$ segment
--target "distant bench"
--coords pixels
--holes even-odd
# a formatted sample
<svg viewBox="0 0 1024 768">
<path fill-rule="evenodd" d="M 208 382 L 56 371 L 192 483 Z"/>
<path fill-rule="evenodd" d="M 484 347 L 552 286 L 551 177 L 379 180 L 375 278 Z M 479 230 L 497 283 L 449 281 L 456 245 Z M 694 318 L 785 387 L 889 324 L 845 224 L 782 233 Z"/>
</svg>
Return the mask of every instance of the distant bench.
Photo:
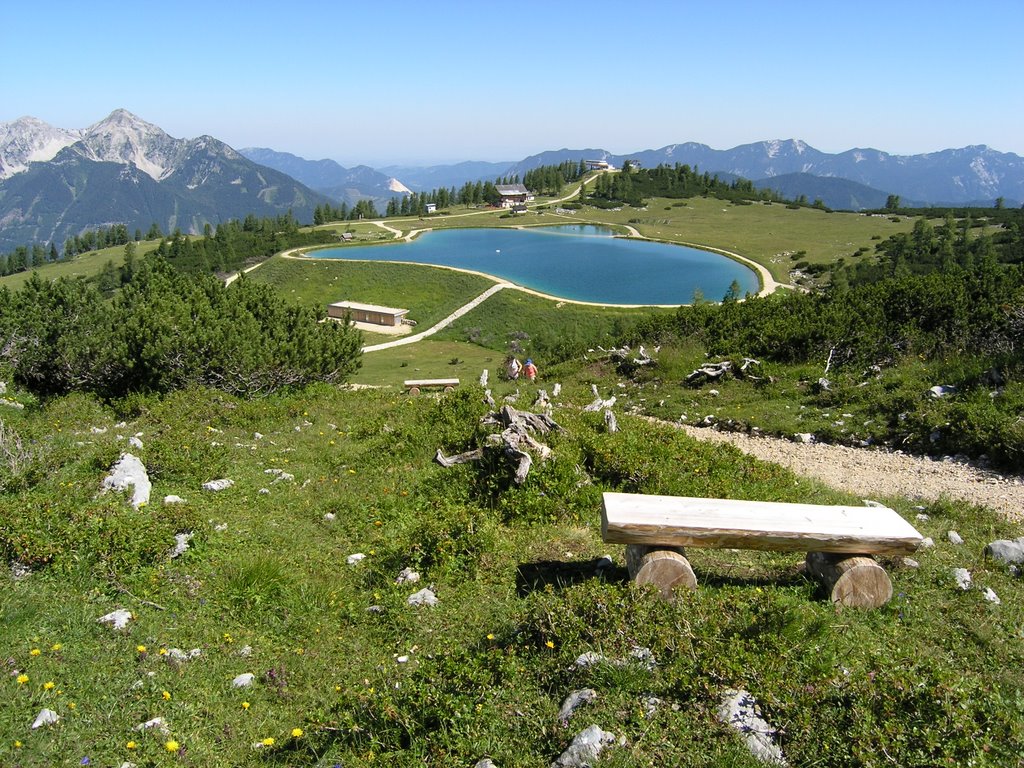
<svg viewBox="0 0 1024 768">
<path fill-rule="evenodd" d="M 404 387 L 412 395 L 418 395 L 422 389 L 442 389 L 446 392 L 451 392 L 459 385 L 460 381 L 457 377 L 449 379 L 436 379 L 408 380 L 404 381 Z"/>
<path fill-rule="evenodd" d="M 881 506 L 837 506 L 614 493 L 603 493 L 602 534 L 604 542 L 626 544 L 626 563 L 631 578 L 640 584 L 654 583 L 667 599 L 678 585 L 696 589 L 696 579 L 683 547 L 725 548 L 806 552 L 807 569 L 824 583 L 833 602 L 846 606 L 879 607 L 892 597 L 892 583 L 887 573 L 871 555 L 899 555 L 915 552 L 923 537 L 895 511 Z"/>
</svg>

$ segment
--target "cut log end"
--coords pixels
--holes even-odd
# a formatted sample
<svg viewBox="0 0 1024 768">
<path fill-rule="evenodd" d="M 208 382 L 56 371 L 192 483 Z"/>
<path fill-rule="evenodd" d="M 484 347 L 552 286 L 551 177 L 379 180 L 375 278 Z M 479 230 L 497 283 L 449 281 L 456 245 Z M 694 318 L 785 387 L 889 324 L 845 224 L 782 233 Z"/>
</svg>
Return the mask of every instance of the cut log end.
<svg viewBox="0 0 1024 768">
<path fill-rule="evenodd" d="M 409 395 L 415 396 L 420 394 L 420 390 L 419 388 L 414 386 L 409 389 Z"/>
<path fill-rule="evenodd" d="M 886 570 L 870 556 L 835 554 L 816 552 L 807 553 L 806 562 L 808 571 L 822 582 L 832 603 L 845 607 L 868 608 L 876 608 L 886 604 L 892 597 L 893 590 L 891 580 Z"/>
<path fill-rule="evenodd" d="M 626 546 L 626 563 L 630 578 L 639 585 L 652 584 L 657 587 L 663 599 L 671 601 L 675 599 L 677 590 L 683 588 L 694 590 L 697 586 L 696 577 L 682 547 L 656 547 L 644 545 L 631 544 Z"/>
</svg>

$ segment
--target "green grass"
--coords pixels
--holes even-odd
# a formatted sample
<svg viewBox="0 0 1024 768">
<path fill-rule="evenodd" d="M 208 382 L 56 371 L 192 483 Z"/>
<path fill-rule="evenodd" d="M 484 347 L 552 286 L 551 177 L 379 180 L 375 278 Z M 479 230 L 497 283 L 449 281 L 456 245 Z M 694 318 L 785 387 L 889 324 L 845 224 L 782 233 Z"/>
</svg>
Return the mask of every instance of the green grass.
<svg viewBox="0 0 1024 768">
<path fill-rule="evenodd" d="M 443 469 L 431 460 L 438 447 L 451 454 L 483 440 L 481 390 L 470 382 L 451 395 L 410 397 L 393 390 L 340 391 L 328 386 L 248 404 L 208 391 L 134 400 L 115 410 L 78 396 L 12 414 L 4 423 L 33 441 L 42 469 L 29 488 L 2 495 L 0 541 L 6 554 L 49 552 L 49 562 L 0 593 L 0 648 L 9 670 L 0 722 L 0 765 L 136 765 L 471 765 L 486 755 L 511 768 L 548 764 L 591 722 L 626 738 L 627 748 L 609 747 L 600 765 L 754 765 L 735 735 L 715 721 L 716 698 L 728 686 L 752 690 L 769 720 L 785 731 L 783 747 L 793 765 L 873 765 L 882 753 L 900 765 L 1013 765 L 1022 744 L 1021 581 L 978 555 L 985 541 L 1020 535 L 1019 528 L 984 511 L 947 503 L 931 505 L 920 530 L 939 544 L 919 555 L 920 569 L 894 569 L 894 601 L 877 611 L 835 613 L 788 555 L 710 550 L 690 553 L 702 587 L 674 607 L 628 585 L 620 548 L 602 545 L 599 527 L 600 490 L 835 503 L 857 501 L 781 469 L 623 415 L 620 434 L 606 434 L 599 416 L 578 411 L 590 398 L 588 376 L 609 388 L 613 379 L 592 362 L 569 377 L 553 414 L 566 431 L 543 438 L 555 453 L 516 488 L 499 453 L 482 464 Z M 118 435 L 140 434 L 154 488 L 153 503 L 135 513 L 118 495 L 98 496 L 100 480 L 126 443 Z M 571 669 L 584 651 L 624 660 L 635 646 L 651 649 L 658 665 Z M 955 588 L 950 573 L 957 566 L 971 567 L 976 584 L 992 587 L 1004 602 L 999 607 Z M 587 686 L 599 693 L 565 728 L 554 717 L 565 695 Z M 193 548 L 178 560 L 165 559 L 175 529 L 194 529 Z M 136 619 L 121 633 L 96 623 L 99 616 L 124 606 Z M 436 609 L 412 609 L 405 599 L 428 584 L 441 599 Z M 28 725 L 43 706 L 60 714 L 60 723 L 33 731 Z M 200 484 L 223 475 L 236 481 L 227 492 L 203 492 Z M 158 500 L 171 492 L 189 500 L 172 518 Z M 169 735 L 134 730 L 153 716 L 166 719 Z M 178 663 L 162 650 L 200 648 L 199 658 Z M 230 681 L 246 671 L 256 675 L 252 688 L 234 689 Z M 395 583 L 405 566 L 421 573 L 420 584 Z M 969 543 L 958 549 L 944 540 L 952 527 Z M 641 708 L 647 694 L 663 702 L 650 717 Z M 891 505 L 913 521 L 911 502 L 895 499 Z M 593 563 L 607 553 L 616 565 L 599 573 Z M 295 480 L 274 483 L 270 468 L 286 470 Z M 353 567 L 345 559 L 358 551 L 367 558 Z M 37 519 L 46 535 L 31 535 Z"/>
<path fill-rule="evenodd" d="M 467 273 L 424 266 L 378 262 L 353 262 L 342 260 L 289 259 L 277 255 L 247 275 L 248 279 L 271 285 L 283 295 L 305 306 L 323 307 L 330 303 L 347 300 L 409 309 L 408 318 L 417 322 L 420 331 L 428 328 L 485 291 L 494 284 L 492 280 Z"/>
<path fill-rule="evenodd" d="M 115 246 L 82 254 L 68 261 L 42 265 L 38 269 L 0 277 L 0 285 L 16 290 L 25 284 L 34 271 L 48 280 L 54 280 L 63 277 L 91 277 L 99 274 L 108 261 L 112 261 L 116 267 L 124 264 L 124 246 Z M 159 241 L 142 241 L 137 244 L 137 255 L 141 256 L 156 249 Z"/>
</svg>

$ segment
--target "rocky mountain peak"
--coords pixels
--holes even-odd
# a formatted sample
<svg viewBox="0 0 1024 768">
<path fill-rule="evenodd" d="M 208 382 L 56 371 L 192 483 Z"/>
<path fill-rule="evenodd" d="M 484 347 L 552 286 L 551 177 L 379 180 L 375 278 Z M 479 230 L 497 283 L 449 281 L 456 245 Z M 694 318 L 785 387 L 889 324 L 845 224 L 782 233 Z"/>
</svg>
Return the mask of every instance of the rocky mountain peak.
<svg viewBox="0 0 1024 768">
<path fill-rule="evenodd" d="M 35 117 L 25 116 L 12 121 L 0 124 L 0 179 L 6 179 L 27 169 L 29 163 L 51 161 L 59 151 L 72 144 L 80 138 L 80 132 L 57 128 Z"/>
<path fill-rule="evenodd" d="M 92 160 L 133 165 L 155 180 L 160 180 L 173 171 L 176 158 L 181 152 L 183 142 L 173 138 L 157 126 L 143 120 L 125 109 L 116 109 L 104 119 L 85 129 L 80 143 L 83 155 Z"/>
</svg>

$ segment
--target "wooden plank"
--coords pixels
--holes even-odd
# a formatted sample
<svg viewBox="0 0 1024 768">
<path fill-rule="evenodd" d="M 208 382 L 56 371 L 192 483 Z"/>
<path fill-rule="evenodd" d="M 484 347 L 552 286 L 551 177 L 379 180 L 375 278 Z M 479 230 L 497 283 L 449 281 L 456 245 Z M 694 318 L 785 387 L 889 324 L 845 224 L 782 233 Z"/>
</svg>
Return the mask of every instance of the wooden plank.
<svg viewBox="0 0 1024 768">
<path fill-rule="evenodd" d="M 774 551 L 813 551 L 858 554 L 901 554 L 913 552 L 922 540 L 921 534 L 893 510 L 883 507 L 836 506 L 613 493 L 603 493 L 602 536 L 607 543 L 662 545 L 690 547 L 751 549 Z"/>
</svg>

